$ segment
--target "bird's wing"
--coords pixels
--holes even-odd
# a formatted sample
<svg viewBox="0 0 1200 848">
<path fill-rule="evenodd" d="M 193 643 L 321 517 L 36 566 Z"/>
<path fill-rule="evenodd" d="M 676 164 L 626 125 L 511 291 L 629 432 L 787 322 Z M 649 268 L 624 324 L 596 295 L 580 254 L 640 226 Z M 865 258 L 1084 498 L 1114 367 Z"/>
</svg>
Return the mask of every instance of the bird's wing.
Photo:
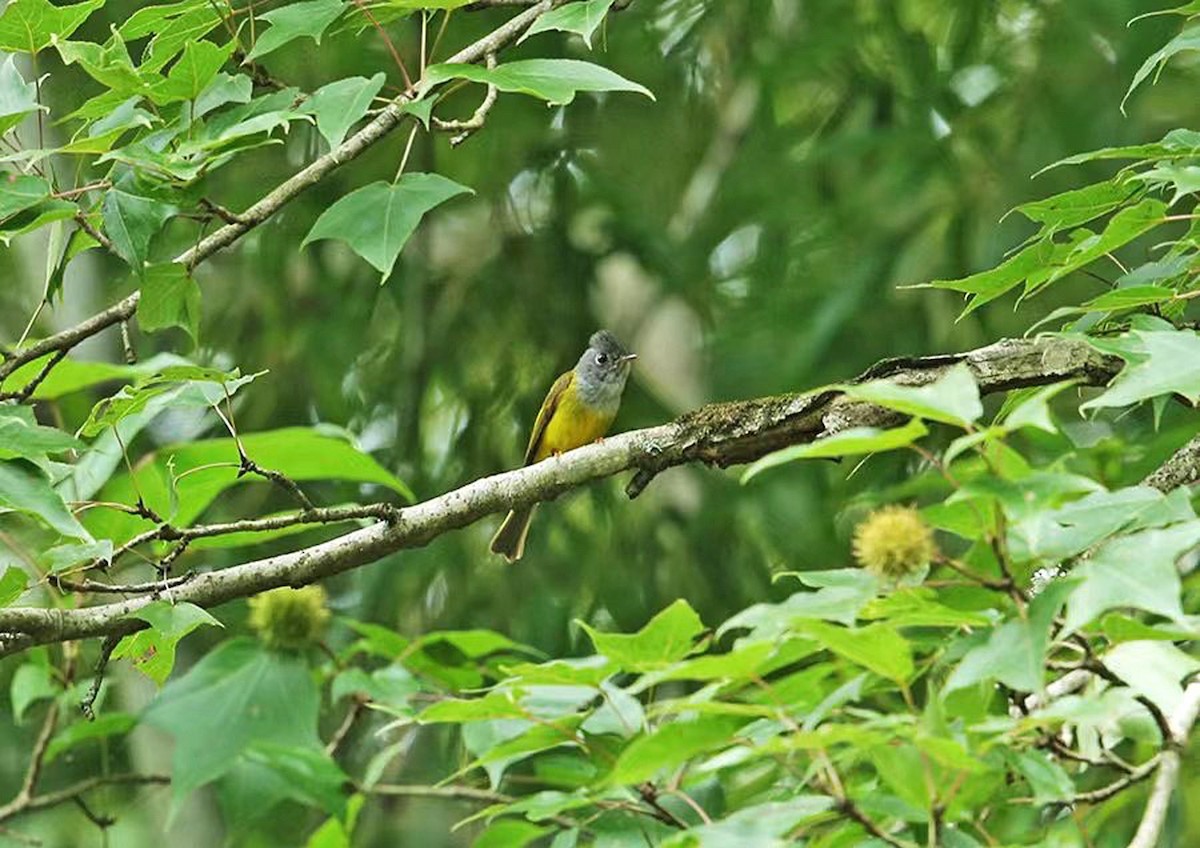
<svg viewBox="0 0 1200 848">
<path fill-rule="evenodd" d="M 563 395 L 572 382 L 574 371 L 568 371 L 559 376 L 550 389 L 536 418 L 523 462 L 527 465 L 533 462 L 547 427 L 556 410 Z"/>
</svg>

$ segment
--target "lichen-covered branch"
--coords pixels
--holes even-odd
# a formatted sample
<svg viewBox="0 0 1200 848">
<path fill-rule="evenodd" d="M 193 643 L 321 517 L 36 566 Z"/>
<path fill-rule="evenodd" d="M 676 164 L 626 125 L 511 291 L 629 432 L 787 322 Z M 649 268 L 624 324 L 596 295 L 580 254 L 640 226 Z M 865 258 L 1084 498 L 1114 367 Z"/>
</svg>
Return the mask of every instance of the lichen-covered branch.
<svg viewBox="0 0 1200 848">
<path fill-rule="evenodd" d="M 786 446 L 808 442 L 854 427 L 888 425 L 902 415 L 828 391 L 786 395 L 705 406 L 668 424 L 619 435 L 531 466 L 481 479 L 448 493 L 401 510 L 390 519 L 308 548 L 196 576 L 172 590 L 172 599 L 209 607 L 281 586 L 299 587 L 366 564 L 403 549 L 423 546 L 438 536 L 473 523 L 493 513 L 548 500 L 587 483 L 631 469 L 638 471 L 626 490 L 634 498 L 659 471 L 693 462 L 721 467 L 750 462 Z M 1121 360 L 1101 354 L 1082 341 L 1058 338 L 1007 340 L 962 354 L 881 363 L 863 376 L 886 376 L 906 384 L 921 384 L 934 380 L 952 364 L 966 362 L 984 393 L 1075 379 L 1091 385 L 1103 385 L 1120 370 Z M 145 624 L 128 616 L 153 600 L 145 596 L 80 609 L 10 608 L 0 610 L 0 656 L 16 653 L 32 645 L 131 632 Z"/>
</svg>

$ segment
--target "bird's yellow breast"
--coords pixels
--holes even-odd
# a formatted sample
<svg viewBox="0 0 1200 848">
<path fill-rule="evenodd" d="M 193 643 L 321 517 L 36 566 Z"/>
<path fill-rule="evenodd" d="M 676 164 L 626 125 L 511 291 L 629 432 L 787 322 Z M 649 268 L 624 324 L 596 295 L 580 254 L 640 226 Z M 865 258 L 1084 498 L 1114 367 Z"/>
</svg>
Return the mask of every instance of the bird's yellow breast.
<svg viewBox="0 0 1200 848">
<path fill-rule="evenodd" d="M 616 410 L 601 409 L 584 403 L 574 385 L 568 385 L 561 397 L 554 412 L 546 426 L 534 456 L 535 462 L 557 453 L 561 453 L 594 442 L 605 434 L 615 417 Z"/>
</svg>

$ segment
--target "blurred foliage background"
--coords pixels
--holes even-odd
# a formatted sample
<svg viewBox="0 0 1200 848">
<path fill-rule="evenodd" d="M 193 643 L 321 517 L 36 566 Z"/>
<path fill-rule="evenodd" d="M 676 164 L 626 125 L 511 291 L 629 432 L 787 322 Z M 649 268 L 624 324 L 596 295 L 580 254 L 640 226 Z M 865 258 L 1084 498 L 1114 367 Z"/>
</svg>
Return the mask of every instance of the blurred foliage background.
<svg viewBox="0 0 1200 848">
<path fill-rule="evenodd" d="M 1129 20 L 1162 4 L 1137 0 L 857 0 L 832 4 L 792 0 L 636 0 L 597 37 L 596 60 L 649 87 L 658 99 L 585 95 L 564 109 L 514 95 L 502 96 L 485 129 L 454 149 L 445 136 L 418 135 L 409 169 L 442 172 L 477 192 L 437 211 L 409 244 L 387 284 L 339 242 L 296 247 L 321 211 L 350 190 L 393 175 L 404 139 L 400 133 L 302 196 L 264 226 L 198 270 L 205 309 L 199 359 L 268 373 L 240 396 L 237 421 L 242 432 L 318 422 L 345 429 L 424 498 L 518 464 L 530 423 L 551 380 L 574 362 L 592 330 L 608 326 L 640 355 L 617 429 L 657 424 L 704 402 L 804 389 L 852 376 L 880 358 L 962 350 L 1025 331 L 1033 313 L 1005 299 L 958 322 L 958 296 L 898 287 L 989 268 L 1028 232 L 1006 210 L 1106 173 L 1060 169 L 1031 182 L 1030 174 L 1064 155 L 1104 146 L 1155 139 L 1174 126 L 1195 124 L 1196 67 L 1179 60 L 1121 111 L 1117 108 L 1136 67 L 1178 29 L 1175 19 Z M 829 463 L 792 465 L 742 488 L 734 475 L 691 467 L 668 472 L 632 504 L 614 479 L 540 509 L 525 560 L 511 569 L 485 552 L 494 523 L 475 526 L 344 576 L 328 586 L 336 612 L 417 634 L 437 629 L 489 627 L 555 655 L 572 654 L 581 638 L 573 619 L 630 630 L 677 597 L 685 597 L 709 623 L 771 596 L 773 571 L 842 566 L 853 520 L 914 471 L 904 459 L 874 459 L 855 471 Z M 264 63 L 273 76 L 309 91 L 348 74 L 400 76 L 376 32 L 330 35 L 317 51 L 298 41 Z M 244 208 L 318 152 L 316 129 L 294 125 L 284 147 L 267 147 L 212 175 L 205 194 L 232 209 Z M 462 812 L 442 801 L 370 805 L 362 844 L 447 844 L 447 825 Z M 32 239 L 0 252 L 0 333 L 18 336 L 41 296 L 43 252 Z M 64 304 L 37 325 L 42 332 L 66 325 L 125 294 L 117 261 L 98 255 L 70 266 Z M 262 513 L 287 503 L 267 486 L 246 486 L 214 505 L 212 519 Z M 447 773 L 441 738 L 425 732 L 408 758 L 404 779 L 435 781 Z M 438 58 L 490 29 L 510 11 L 456 12 Z M 173 845 L 217 844 L 220 832 L 199 800 L 173 825 Z M 77 69 L 52 66 L 44 89 L 60 115 L 89 95 Z M 109 845 L 147 844 L 161 806 L 149 800 L 126 812 Z M 0 742 L 0 785 L 15 788 L 35 728 Z M 547 32 L 505 55 L 585 57 L 583 42 Z M 133 454 L 194 435 L 194 420 L 177 415 L 145 431 Z M 138 3 L 109 2 L 77 36 L 100 38 Z M 195 241 L 197 223 L 177 219 L 155 248 L 165 258 Z M 390 26 L 401 54 L 415 57 L 420 32 L 411 20 Z M 112 333 L 76 353 L 119 359 L 119 339 Z M 185 336 L 137 339 L 140 353 L 186 347 Z M 357 493 L 312 486 L 313 498 L 333 504 Z M 185 643 L 184 654 L 201 652 L 220 635 L 206 631 Z M 457 95 L 463 118 L 475 110 L 478 88 Z M 244 604 L 222 608 L 230 629 L 246 615 Z M 378 747 L 365 727 L 363 756 Z"/>
</svg>

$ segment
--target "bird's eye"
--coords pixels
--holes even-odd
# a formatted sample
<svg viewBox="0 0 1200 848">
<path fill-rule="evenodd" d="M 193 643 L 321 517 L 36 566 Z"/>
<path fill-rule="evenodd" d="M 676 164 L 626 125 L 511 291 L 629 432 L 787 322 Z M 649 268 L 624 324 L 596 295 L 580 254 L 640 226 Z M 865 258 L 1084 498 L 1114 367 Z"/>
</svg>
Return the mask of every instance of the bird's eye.
<svg viewBox="0 0 1200 848">
<path fill-rule="evenodd" d="M 609 361 L 609 356 L 605 353 L 601 352 L 596 355 L 595 360 L 596 364 L 602 366 L 606 365 Z"/>
</svg>

